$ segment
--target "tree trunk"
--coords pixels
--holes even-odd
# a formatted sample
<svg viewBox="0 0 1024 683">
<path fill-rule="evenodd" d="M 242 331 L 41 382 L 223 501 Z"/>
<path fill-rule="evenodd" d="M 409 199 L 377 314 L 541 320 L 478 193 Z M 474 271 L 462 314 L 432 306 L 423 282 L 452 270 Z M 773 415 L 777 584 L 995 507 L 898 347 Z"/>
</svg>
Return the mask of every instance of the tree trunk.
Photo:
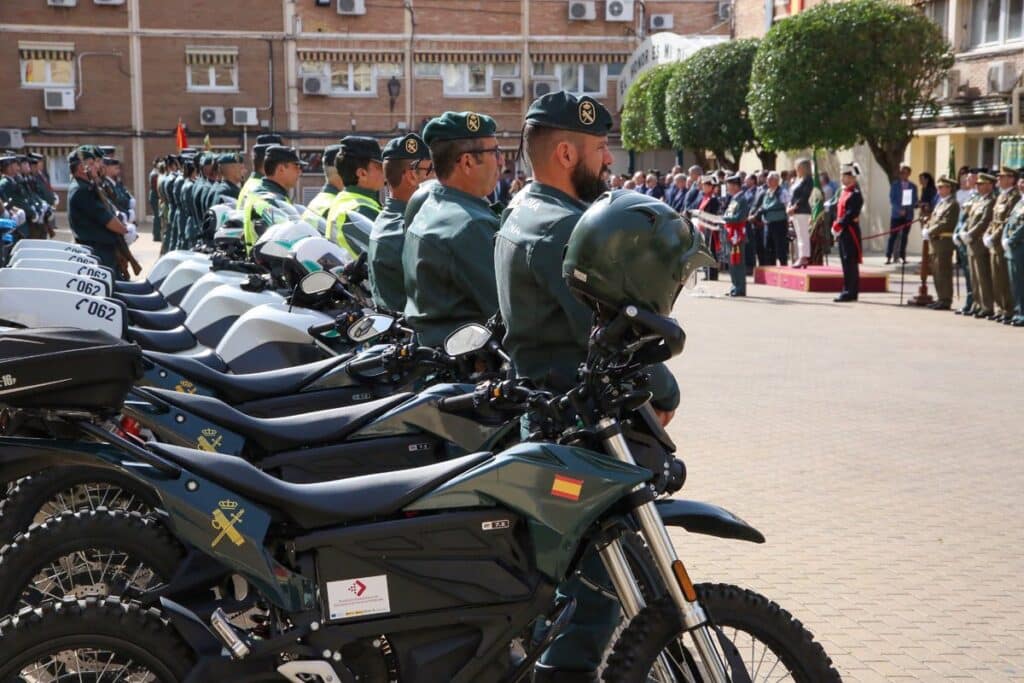
<svg viewBox="0 0 1024 683">
<path fill-rule="evenodd" d="M 899 169 L 903 161 L 905 151 L 910 138 L 899 140 L 868 140 L 867 142 L 874 158 L 887 174 L 888 179 L 891 184 L 899 179 Z"/>
<path fill-rule="evenodd" d="M 757 149 L 756 153 L 762 165 L 762 170 L 770 171 L 775 169 L 777 158 L 777 152 L 765 150 Z"/>
</svg>

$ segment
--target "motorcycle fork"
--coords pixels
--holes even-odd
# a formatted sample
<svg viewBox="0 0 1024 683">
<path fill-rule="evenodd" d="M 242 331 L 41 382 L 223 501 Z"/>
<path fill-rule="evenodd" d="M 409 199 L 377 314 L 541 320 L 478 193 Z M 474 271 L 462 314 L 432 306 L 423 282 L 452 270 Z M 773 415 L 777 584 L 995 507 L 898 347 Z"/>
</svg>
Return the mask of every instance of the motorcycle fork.
<svg viewBox="0 0 1024 683">
<path fill-rule="evenodd" d="M 688 631 L 712 681 L 716 683 L 729 683 L 730 679 L 724 660 L 715 644 L 714 634 L 683 564 L 677 555 L 653 501 L 648 501 L 634 510 L 640 529 L 654 557 L 655 564 L 665 587 L 681 614 L 684 625 Z M 619 541 L 615 541 L 601 551 L 602 559 L 628 616 L 632 619 L 635 615 L 627 610 L 642 608 L 643 604 L 636 582 L 629 567 Z M 618 460 L 632 465 L 636 462 L 616 420 L 604 417 L 598 424 L 607 452 Z M 643 491 L 646 485 L 640 483 L 635 491 Z"/>
</svg>

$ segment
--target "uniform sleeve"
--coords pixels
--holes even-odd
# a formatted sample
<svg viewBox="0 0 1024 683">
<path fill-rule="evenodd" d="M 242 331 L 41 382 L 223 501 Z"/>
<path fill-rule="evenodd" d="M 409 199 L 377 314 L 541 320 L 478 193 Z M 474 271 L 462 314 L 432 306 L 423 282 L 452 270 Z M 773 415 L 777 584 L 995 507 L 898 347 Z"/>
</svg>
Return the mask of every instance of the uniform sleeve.
<svg viewBox="0 0 1024 683">
<path fill-rule="evenodd" d="M 548 237 L 536 243 L 528 257 L 528 264 L 538 285 L 552 294 L 565 314 L 574 339 L 584 348 L 587 344 L 592 326 L 593 315 L 590 309 L 573 296 L 562 275 L 563 252 L 572 231 L 578 221 L 579 216 L 569 216 L 559 221 L 552 226 Z"/>
<path fill-rule="evenodd" d="M 478 304 L 480 310 L 490 315 L 498 310 L 498 304 L 494 257 L 494 239 L 496 232 L 496 226 L 490 222 L 477 219 L 472 221 L 461 231 L 454 245 L 458 252 L 452 275 L 453 279 L 462 284 Z"/>
</svg>

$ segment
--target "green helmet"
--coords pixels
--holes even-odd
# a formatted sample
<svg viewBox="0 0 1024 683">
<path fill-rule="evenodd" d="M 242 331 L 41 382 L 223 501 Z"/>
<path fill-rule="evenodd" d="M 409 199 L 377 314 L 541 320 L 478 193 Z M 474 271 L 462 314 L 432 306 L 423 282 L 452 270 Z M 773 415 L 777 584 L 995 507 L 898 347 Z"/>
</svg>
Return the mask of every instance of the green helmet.
<svg viewBox="0 0 1024 683">
<path fill-rule="evenodd" d="M 598 304 L 618 309 L 627 304 L 637 305 L 664 316 L 669 314 L 685 280 L 698 268 L 715 265 L 714 259 L 704 245 L 702 237 L 687 220 L 661 201 L 632 190 L 616 190 L 603 194 L 581 217 L 570 236 L 563 261 L 562 273 L 570 289 L 589 305 Z"/>
</svg>

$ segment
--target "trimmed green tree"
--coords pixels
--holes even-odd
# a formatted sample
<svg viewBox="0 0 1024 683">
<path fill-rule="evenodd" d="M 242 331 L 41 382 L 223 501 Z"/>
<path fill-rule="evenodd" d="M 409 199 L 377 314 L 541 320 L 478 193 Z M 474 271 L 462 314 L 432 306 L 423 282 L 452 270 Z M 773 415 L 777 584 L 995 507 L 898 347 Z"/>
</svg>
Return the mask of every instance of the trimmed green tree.
<svg viewBox="0 0 1024 683">
<path fill-rule="evenodd" d="M 940 29 L 918 9 L 884 0 L 851 0 L 820 5 L 775 24 L 762 40 L 754 60 L 748 97 L 750 116 L 756 136 L 772 149 L 841 148 L 864 142 L 892 181 L 898 177 L 898 170 L 915 128 L 914 113 L 935 108 L 934 92 L 954 60 Z"/>
<path fill-rule="evenodd" d="M 640 74 L 630 86 L 626 93 L 621 116 L 621 125 L 623 145 L 627 149 L 637 152 L 669 148 L 670 142 L 665 126 L 665 91 L 672 75 L 672 71 L 676 64 L 663 64 L 650 69 Z"/>
<path fill-rule="evenodd" d="M 700 49 L 680 64 L 673 74 L 665 94 L 665 112 L 666 126 L 671 143 L 676 148 L 703 148 L 711 150 L 723 166 L 737 168 L 743 151 L 752 150 L 756 151 L 765 168 L 774 168 L 775 153 L 765 148 L 756 137 L 747 113 L 747 96 L 753 62 L 758 49 L 759 40 L 747 39 L 717 44 Z"/>
</svg>

